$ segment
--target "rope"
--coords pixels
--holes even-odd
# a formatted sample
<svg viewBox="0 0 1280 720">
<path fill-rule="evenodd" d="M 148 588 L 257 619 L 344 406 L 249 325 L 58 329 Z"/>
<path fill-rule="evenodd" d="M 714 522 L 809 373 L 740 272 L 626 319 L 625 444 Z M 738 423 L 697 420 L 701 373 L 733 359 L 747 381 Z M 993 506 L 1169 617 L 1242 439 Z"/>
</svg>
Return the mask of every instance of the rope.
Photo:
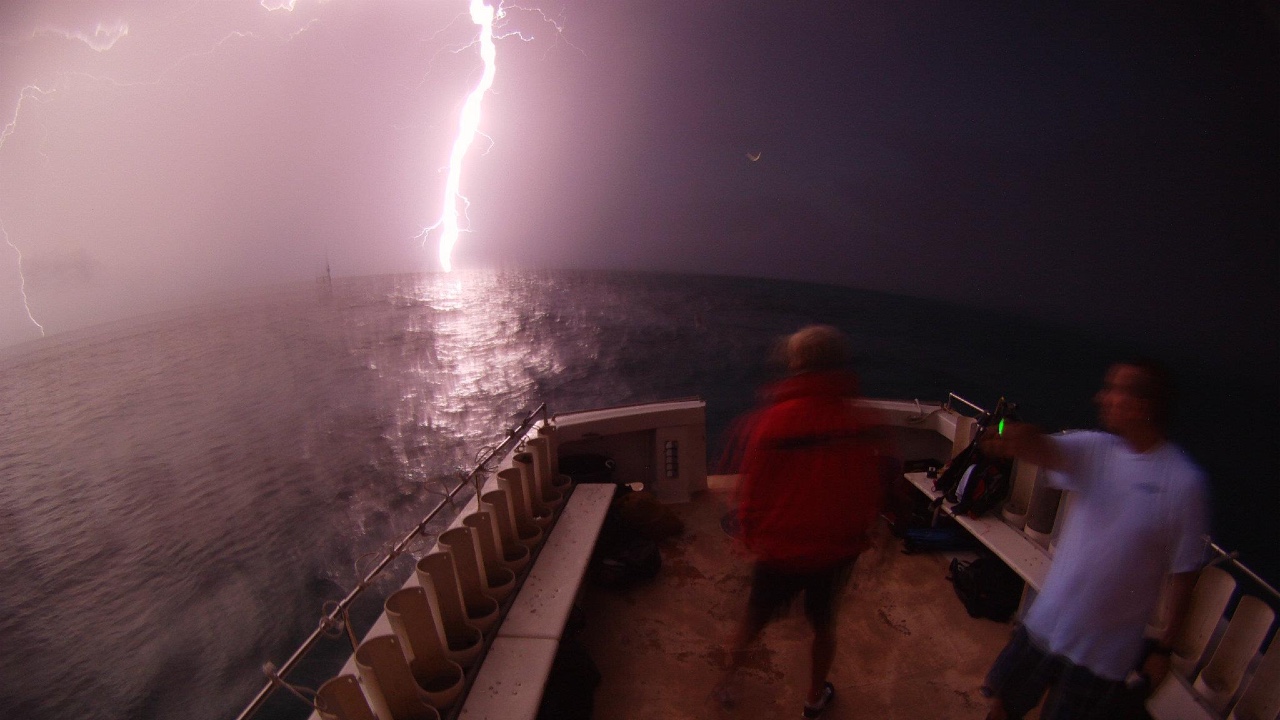
<svg viewBox="0 0 1280 720">
<path fill-rule="evenodd" d="M 364 553 L 356 558 L 352 564 L 358 575 L 362 578 L 367 574 L 360 566 L 361 562 L 368 558 L 380 558 L 385 555 L 395 558 L 394 547 L 394 543 L 385 543 L 376 550 Z M 359 584 L 359 588 L 363 589 L 367 586 L 362 579 Z"/>
</svg>

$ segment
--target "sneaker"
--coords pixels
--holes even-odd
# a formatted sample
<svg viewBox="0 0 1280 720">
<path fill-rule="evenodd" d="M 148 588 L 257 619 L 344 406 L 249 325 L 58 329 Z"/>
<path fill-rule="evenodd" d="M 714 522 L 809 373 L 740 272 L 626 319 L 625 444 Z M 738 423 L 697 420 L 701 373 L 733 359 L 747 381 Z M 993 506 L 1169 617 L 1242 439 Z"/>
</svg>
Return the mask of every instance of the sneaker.
<svg viewBox="0 0 1280 720">
<path fill-rule="evenodd" d="M 818 701 L 813 704 L 806 702 L 803 712 L 803 717 L 808 719 L 819 718 L 827 708 L 834 700 L 835 692 L 834 687 L 830 682 L 826 682 L 821 693 Z"/>
</svg>

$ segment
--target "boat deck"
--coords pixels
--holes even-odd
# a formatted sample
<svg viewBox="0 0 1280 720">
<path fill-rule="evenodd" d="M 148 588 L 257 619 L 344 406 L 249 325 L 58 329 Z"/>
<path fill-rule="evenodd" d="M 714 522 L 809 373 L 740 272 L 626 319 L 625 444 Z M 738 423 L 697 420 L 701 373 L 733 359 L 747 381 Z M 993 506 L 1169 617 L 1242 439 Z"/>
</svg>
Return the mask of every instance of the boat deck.
<svg viewBox="0 0 1280 720">
<path fill-rule="evenodd" d="M 715 489 L 697 494 L 691 503 L 670 506 L 686 525 L 683 535 L 662 547 L 663 568 L 656 580 L 622 592 L 590 585 L 585 595 L 586 625 L 578 635 L 604 678 L 595 695 L 595 720 L 646 718 L 799 718 L 809 667 L 809 631 L 799 609 L 768 627 L 746 666 L 737 707 L 725 711 L 710 696 L 726 664 L 725 644 L 744 609 L 749 582 L 750 563 L 721 528 L 720 519 L 729 509 L 729 493 Z M 978 720 L 986 716 L 986 701 L 977 691 L 988 667 L 1010 634 L 1011 625 L 969 617 L 946 579 L 949 558 L 940 554 L 905 555 L 895 548 L 886 553 L 861 558 L 839 611 L 837 656 L 830 678 L 837 690 L 837 700 L 823 717 L 835 720 L 850 718 Z"/>
</svg>

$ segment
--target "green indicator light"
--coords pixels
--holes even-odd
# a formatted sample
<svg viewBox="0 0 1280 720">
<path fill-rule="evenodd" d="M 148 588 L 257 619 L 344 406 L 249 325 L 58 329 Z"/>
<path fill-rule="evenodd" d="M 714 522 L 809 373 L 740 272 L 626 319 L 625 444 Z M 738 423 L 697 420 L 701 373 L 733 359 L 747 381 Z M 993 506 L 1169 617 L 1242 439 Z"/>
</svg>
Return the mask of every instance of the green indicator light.
<svg viewBox="0 0 1280 720">
<path fill-rule="evenodd" d="M 998 435 L 1002 435 L 1004 429 L 1005 421 L 1002 417 L 998 424 Z"/>
</svg>

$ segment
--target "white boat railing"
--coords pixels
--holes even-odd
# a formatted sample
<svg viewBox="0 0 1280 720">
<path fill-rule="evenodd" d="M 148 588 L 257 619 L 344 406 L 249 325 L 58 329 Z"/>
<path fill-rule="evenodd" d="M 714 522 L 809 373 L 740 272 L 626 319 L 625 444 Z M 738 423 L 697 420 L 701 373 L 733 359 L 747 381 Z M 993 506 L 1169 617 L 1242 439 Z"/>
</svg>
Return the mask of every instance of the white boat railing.
<svg viewBox="0 0 1280 720">
<path fill-rule="evenodd" d="M 353 632 L 347 621 L 347 613 L 351 605 L 386 567 L 403 553 L 411 542 L 427 533 L 428 526 L 445 507 L 456 508 L 454 500 L 463 487 L 472 486 L 478 492 L 486 476 L 492 472 L 492 464 L 499 461 L 519 443 L 539 419 L 546 425 L 550 420 L 546 404 L 542 403 L 524 417 L 518 425 L 508 431 L 503 441 L 483 454 L 473 469 L 452 489 L 446 493 L 445 498 L 395 544 L 344 598 L 327 606 L 332 608 L 321 616 L 318 626 L 278 668 L 271 663 L 264 664 L 263 668 L 269 680 L 244 709 L 236 716 L 236 720 L 246 720 L 254 715 L 280 686 L 291 687 L 283 680 L 313 648 L 322 637 L 329 636 L 333 629 L 345 627 L 354 649 L 355 643 Z"/>
</svg>

